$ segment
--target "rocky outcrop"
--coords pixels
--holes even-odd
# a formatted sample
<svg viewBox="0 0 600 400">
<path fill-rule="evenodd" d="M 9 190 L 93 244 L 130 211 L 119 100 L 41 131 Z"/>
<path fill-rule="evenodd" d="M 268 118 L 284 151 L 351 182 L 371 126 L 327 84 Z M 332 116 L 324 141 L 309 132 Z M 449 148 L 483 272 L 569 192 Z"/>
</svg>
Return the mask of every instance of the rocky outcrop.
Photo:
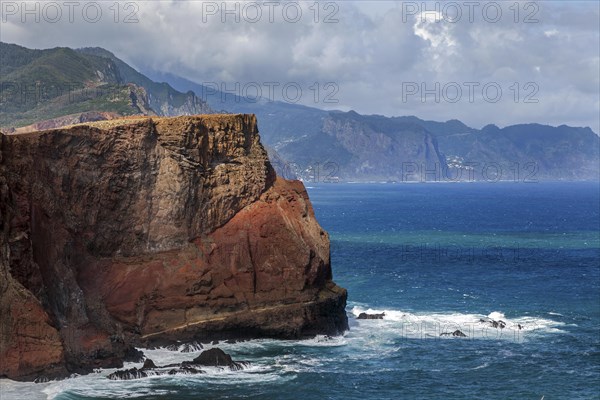
<svg viewBox="0 0 600 400">
<path fill-rule="evenodd" d="M 348 328 L 345 312 L 346 291 L 332 283 L 328 235 L 317 223 L 303 184 L 277 178 L 260 143 L 254 115 L 212 115 L 169 118 L 145 118 L 105 121 L 40 132 L 2 136 L 2 215 L 1 324 L 0 374 L 16 379 L 70 372 L 85 372 L 97 367 L 119 367 L 132 346 L 171 344 L 181 341 L 258 337 L 297 338 L 319 334 L 337 334 Z"/>
<path fill-rule="evenodd" d="M 383 319 L 383 318 L 385 315 L 385 313 L 379 313 L 371 314 L 365 313 L 363 312 L 358 315 L 357 319 Z"/>
<path fill-rule="evenodd" d="M 166 347 L 167 350 L 175 351 L 179 351 L 183 353 L 188 353 L 197 351 L 203 349 L 203 345 L 200 342 L 194 341 L 191 342 L 182 344 L 180 343 L 174 343 L 167 346 Z"/>
<path fill-rule="evenodd" d="M 185 361 L 179 364 L 171 364 L 163 366 L 158 366 L 150 359 L 146 359 L 141 369 L 135 368 L 124 370 L 118 370 L 108 375 L 107 378 L 113 380 L 130 380 L 144 378 L 149 376 L 172 375 L 192 375 L 206 373 L 199 367 L 215 367 L 222 370 L 227 369 L 231 371 L 239 371 L 249 366 L 249 363 L 241 361 L 234 361 L 230 355 L 218 348 L 212 348 L 212 349 L 204 351 L 197 357 L 190 361 Z"/>
<path fill-rule="evenodd" d="M 218 367 L 226 367 L 233 371 L 241 370 L 247 363 L 233 361 L 231 356 L 227 354 L 222 350 L 218 348 L 212 348 L 212 349 L 204 351 L 197 357 L 192 360 L 189 364 L 191 365 L 211 366 Z M 184 363 L 184 366 L 189 365 Z"/>
</svg>

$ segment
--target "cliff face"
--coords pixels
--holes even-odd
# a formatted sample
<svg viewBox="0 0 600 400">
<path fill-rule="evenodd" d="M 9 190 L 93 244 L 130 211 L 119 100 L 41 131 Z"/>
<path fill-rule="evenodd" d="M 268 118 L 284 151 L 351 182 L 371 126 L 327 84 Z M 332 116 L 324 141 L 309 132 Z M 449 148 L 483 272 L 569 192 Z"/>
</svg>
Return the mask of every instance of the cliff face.
<svg viewBox="0 0 600 400">
<path fill-rule="evenodd" d="M 383 118 L 378 116 L 362 116 L 352 111 L 347 113 L 330 114 L 323 122 L 322 131 L 331 136 L 345 149 L 354 155 L 354 167 L 347 166 L 344 170 L 351 170 L 349 175 L 362 179 L 367 179 L 375 177 L 400 181 L 411 180 L 436 180 L 436 170 L 438 175 L 446 163 L 439 151 L 435 137 L 418 125 L 412 124 L 391 124 Z M 427 176 L 424 171 L 434 171 Z"/>
<path fill-rule="evenodd" d="M 168 116 L 191 115 L 213 113 L 213 110 L 204 102 L 192 92 L 176 95 L 179 101 L 177 102 L 172 99 L 173 94 L 166 98 L 154 95 L 150 92 L 148 95 L 148 101 L 152 109 L 156 111 L 159 115 Z"/>
<path fill-rule="evenodd" d="M 331 281 L 328 235 L 319 227 L 302 183 L 277 179 L 260 142 L 254 116 L 244 115 L 203 116 L 105 121 L 36 133 L 2 136 L 2 175 L 0 303 L 2 313 L 0 346 L 0 375 L 23 379 L 85 371 L 93 367 L 119 366 L 132 345 L 150 345 L 180 340 L 226 337 L 267 337 L 294 338 L 318 334 L 337 334 L 348 328 L 344 309 L 346 292 Z"/>
<path fill-rule="evenodd" d="M 6 168 L 3 164 L 3 153 L 0 151 L 0 318 L 0 376 L 35 378 L 33 373 L 40 370 L 40 365 L 44 366 L 45 372 L 50 376 L 66 374 L 63 349 L 59 334 L 39 300 L 16 280 L 11 274 L 10 261 L 10 242 L 16 242 L 16 237 L 11 238 L 10 220 L 12 216 L 12 201 L 6 179 Z"/>
</svg>

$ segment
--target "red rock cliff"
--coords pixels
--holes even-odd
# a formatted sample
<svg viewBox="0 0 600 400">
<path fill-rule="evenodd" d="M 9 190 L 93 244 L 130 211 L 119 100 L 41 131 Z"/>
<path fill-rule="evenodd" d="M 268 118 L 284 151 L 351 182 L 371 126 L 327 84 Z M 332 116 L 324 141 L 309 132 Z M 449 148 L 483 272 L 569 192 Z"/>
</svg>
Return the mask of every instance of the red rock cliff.
<svg viewBox="0 0 600 400">
<path fill-rule="evenodd" d="M 318 334 L 337 334 L 348 328 L 345 312 L 346 291 L 332 283 L 328 236 L 317 223 L 303 184 L 277 178 L 260 143 L 254 115 L 213 115 L 186 117 L 134 119 L 93 123 L 34 133 L 2 136 L 0 163 L 0 313 L 0 374 L 16 379 L 31 379 L 41 375 L 59 376 L 96 367 L 119 366 L 132 345 L 154 345 L 180 340 L 244 337 L 298 338 Z"/>
</svg>

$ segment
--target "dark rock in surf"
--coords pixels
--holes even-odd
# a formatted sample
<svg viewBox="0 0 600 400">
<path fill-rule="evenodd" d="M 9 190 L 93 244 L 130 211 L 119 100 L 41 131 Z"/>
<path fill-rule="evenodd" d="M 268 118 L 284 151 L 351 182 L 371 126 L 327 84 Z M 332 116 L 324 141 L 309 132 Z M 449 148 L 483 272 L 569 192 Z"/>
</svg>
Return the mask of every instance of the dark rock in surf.
<svg viewBox="0 0 600 400">
<path fill-rule="evenodd" d="M 440 336 L 445 336 L 462 337 L 467 337 L 467 335 L 463 333 L 463 332 L 459 330 L 455 330 L 454 332 L 444 332 L 440 333 Z"/>
<path fill-rule="evenodd" d="M 204 349 L 203 348 L 202 344 L 196 341 L 192 341 L 194 342 L 184 343 L 185 344 L 176 343 L 169 345 L 165 347 L 167 350 L 174 351 L 179 351 L 183 353 L 188 353 L 198 351 L 202 349 Z"/>
<path fill-rule="evenodd" d="M 165 346 L 165 349 L 171 351 L 179 351 L 180 344 L 179 343 L 176 343 L 172 344 Z"/>
<path fill-rule="evenodd" d="M 126 370 L 119 370 L 109 375 L 108 374 L 108 379 L 113 380 L 128 380 L 144 378 L 148 376 L 147 372 L 142 369 L 133 368 Z"/>
<path fill-rule="evenodd" d="M 140 350 L 139 350 L 134 347 L 129 347 L 126 352 L 124 356 L 123 361 L 128 362 L 142 362 L 145 358 L 145 357 L 144 353 Z"/>
<path fill-rule="evenodd" d="M 191 364 L 207 366 L 225 367 L 229 367 L 232 371 L 242 370 L 246 363 L 242 362 L 237 362 L 233 361 L 230 355 L 226 353 L 222 350 L 218 348 L 212 348 L 214 349 L 207 350 L 203 352 L 190 363 L 182 363 L 182 366 L 188 366 Z"/>
<path fill-rule="evenodd" d="M 173 369 L 168 372 L 168 375 L 179 375 L 177 374 L 190 375 L 206 373 L 204 371 L 188 366 L 183 366 L 177 369 Z"/>
<path fill-rule="evenodd" d="M 171 375 L 175 375 L 179 374 L 188 375 L 204 373 L 202 370 L 190 366 L 186 363 L 178 364 L 173 364 L 161 367 L 156 365 L 152 360 L 147 359 L 141 369 L 133 368 L 125 370 L 119 370 L 109 375 L 108 374 L 108 379 L 115 380 L 130 380 L 144 378 L 150 376 Z M 169 370 L 164 369 L 165 368 L 172 368 Z M 163 368 L 163 370 L 159 369 Z"/>
<path fill-rule="evenodd" d="M 157 368 L 157 367 L 154 362 L 150 359 L 146 359 L 143 365 L 142 369 L 152 369 Z"/>
<path fill-rule="evenodd" d="M 357 319 L 383 319 L 383 318 L 385 315 L 385 313 L 375 314 L 370 314 L 366 313 L 362 312 L 364 313 L 360 313 Z"/>
<path fill-rule="evenodd" d="M 201 343 L 195 341 L 190 343 L 186 343 L 182 346 L 180 351 L 183 353 L 188 353 L 198 351 L 203 349 L 203 347 Z"/>
<path fill-rule="evenodd" d="M 504 321 L 500 320 L 496 321 L 492 320 L 488 322 L 490 322 L 490 326 L 491 326 L 495 328 L 499 328 L 501 329 L 505 328 L 506 324 Z"/>
<path fill-rule="evenodd" d="M 144 378 L 150 375 L 161 375 L 161 371 L 151 372 L 149 375 L 148 371 L 158 368 L 155 364 L 152 359 L 146 359 L 141 369 L 133 368 L 125 370 L 119 370 L 109 375 L 108 374 L 108 379 L 115 380 L 127 380 Z"/>
</svg>

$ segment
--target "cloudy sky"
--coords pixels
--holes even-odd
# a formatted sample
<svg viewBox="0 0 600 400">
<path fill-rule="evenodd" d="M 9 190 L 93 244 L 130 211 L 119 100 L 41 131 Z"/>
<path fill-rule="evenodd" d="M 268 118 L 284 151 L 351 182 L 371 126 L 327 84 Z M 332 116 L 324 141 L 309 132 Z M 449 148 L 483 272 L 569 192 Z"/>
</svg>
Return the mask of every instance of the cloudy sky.
<svg viewBox="0 0 600 400">
<path fill-rule="evenodd" d="M 0 40 L 33 48 L 98 46 L 106 48 L 139 70 L 168 72 L 201 83 L 211 83 L 242 94 L 254 95 L 259 89 L 263 96 L 328 109 L 355 110 L 363 114 L 412 115 L 434 120 L 459 119 L 475 128 L 491 123 L 503 126 L 516 123 L 537 122 L 558 125 L 590 126 L 596 132 L 600 132 L 600 3 L 596 1 L 500 1 L 496 2 L 348 1 L 257 2 L 231 1 L 167 1 L 29 2 L 24 8 L 22 2 L 1 0 Z"/>
</svg>

